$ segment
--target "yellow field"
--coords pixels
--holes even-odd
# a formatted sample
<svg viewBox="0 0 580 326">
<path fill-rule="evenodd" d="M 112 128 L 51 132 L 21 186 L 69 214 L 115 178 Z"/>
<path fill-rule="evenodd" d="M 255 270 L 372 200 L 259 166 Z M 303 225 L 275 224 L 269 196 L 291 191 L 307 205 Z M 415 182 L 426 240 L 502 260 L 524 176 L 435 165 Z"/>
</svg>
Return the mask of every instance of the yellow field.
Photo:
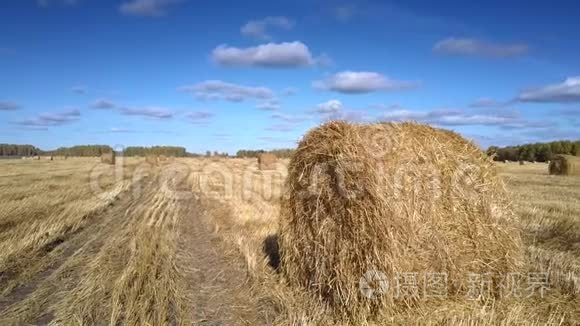
<svg viewBox="0 0 580 326">
<path fill-rule="evenodd" d="M 278 249 L 276 240 L 279 204 L 288 162 L 281 161 L 275 171 L 259 171 L 254 159 L 176 159 L 157 165 L 148 163 L 143 159 L 127 159 L 116 166 L 102 164 L 96 159 L 74 159 L 58 161 L 0 160 L 0 325 L 42 324 L 65 325 L 73 324 L 146 325 L 180 324 L 187 325 L 253 325 L 257 324 L 298 325 L 331 324 L 335 322 L 323 306 L 306 293 L 287 287 L 277 272 Z M 499 299 L 493 302 L 468 301 L 448 298 L 402 310 L 399 314 L 369 324 L 399 323 L 430 324 L 579 324 L 580 318 L 580 177 L 548 176 L 546 164 L 501 164 L 498 168 L 513 199 L 526 245 L 526 266 L 522 273 L 548 272 L 549 285 L 542 297 Z"/>
</svg>

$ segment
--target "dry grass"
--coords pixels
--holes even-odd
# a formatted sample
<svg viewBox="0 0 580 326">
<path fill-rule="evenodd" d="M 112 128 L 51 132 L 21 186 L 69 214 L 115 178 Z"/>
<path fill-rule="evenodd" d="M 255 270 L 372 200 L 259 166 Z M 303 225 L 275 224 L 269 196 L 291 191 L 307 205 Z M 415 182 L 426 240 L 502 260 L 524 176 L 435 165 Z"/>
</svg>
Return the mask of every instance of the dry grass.
<svg viewBox="0 0 580 326">
<path fill-rule="evenodd" d="M 1 208 L 0 213 L 0 325 L 42 324 L 63 325 L 78 324 L 142 325 L 191 324 L 183 274 L 179 270 L 177 259 L 181 217 L 178 198 L 171 194 L 177 180 L 171 166 L 160 172 L 135 159 L 118 160 L 116 166 L 100 164 L 93 159 L 73 159 L 48 162 L 2 161 L 2 173 L 0 177 Z"/>
<path fill-rule="evenodd" d="M 206 202 L 216 201 L 223 204 L 210 206 L 205 213 L 215 230 L 229 246 L 244 255 L 252 281 L 256 286 L 255 296 L 272 303 L 279 313 L 274 324 L 281 325 L 375 325 L 386 324 L 465 325 L 574 325 L 580 323 L 580 185 L 580 177 L 561 178 L 548 175 L 548 164 L 533 164 L 522 166 L 517 162 L 498 165 L 499 175 L 505 182 L 518 219 L 517 227 L 521 230 L 524 244 L 524 265 L 519 275 L 524 278 L 522 286 L 527 287 L 527 278 L 537 274 L 527 273 L 546 272 L 549 280 L 548 289 L 544 296 L 491 298 L 471 301 L 451 297 L 428 301 L 408 309 L 400 309 L 373 321 L 365 319 L 346 321 L 336 317 L 328 306 L 313 298 L 310 293 L 288 285 L 277 270 L 279 261 L 277 241 L 283 180 L 288 171 L 281 165 L 274 171 L 259 171 L 255 160 L 224 159 L 220 162 L 208 162 L 198 161 L 196 168 L 213 176 L 197 184 Z M 289 161 L 281 161 L 285 166 Z"/>
<path fill-rule="evenodd" d="M 125 159 L 114 166 L 99 163 L 99 159 L 70 158 L 66 161 L 0 160 L 0 325 L 42 324 L 108 324 L 112 325 L 217 324 L 221 317 L 222 324 L 324 325 L 345 324 L 333 317 L 332 310 L 304 290 L 288 286 L 277 270 L 279 261 L 277 240 L 282 192 L 288 161 L 280 159 L 275 170 L 260 172 L 255 159 L 179 159 L 161 168 L 144 163 L 144 159 Z M 414 308 L 399 311 L 375 321 L 358 320 L 350 323 L 357 325 L 392 324 L 455 325 L 567 325 L 580 323 L 580 177 L 549 176 L 547 163 L 521 166 L 516 162 L 498 165 L 500 176 L 505 180 L 517 214 L 525 248 L 524 271 L 547 271 L 551 282 L 544 298 L 538 297 L 467 302 L 448 298 L 426 303 Z M 256 319 L 254 310 L 261 310 L 268 318 Z M 211 226 L 216 239 L 205 231 L 205 223 Z M 201 208 L 204 214 L 201 219 L 194 218 Z M 243 256 L 241 268 L 233 262 Z M 193 187 L 197 199 L 188 197 Z M 124 174 L 117 170 L 121 165 L 125 168 Z M 181 189 L 177 196 L 171 189 Z"/>
</svg>

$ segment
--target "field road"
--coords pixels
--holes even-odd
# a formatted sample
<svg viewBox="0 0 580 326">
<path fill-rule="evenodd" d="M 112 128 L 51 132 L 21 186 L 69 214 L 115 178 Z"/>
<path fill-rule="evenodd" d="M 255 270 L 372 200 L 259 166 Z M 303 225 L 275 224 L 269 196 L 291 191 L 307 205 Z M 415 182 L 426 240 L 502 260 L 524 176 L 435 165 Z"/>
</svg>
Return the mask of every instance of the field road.
<svg viewBox="0 0 580 326">
<path fill-rule="evenodd" d="M 194 196 L 175 196 L 170 188 L 159 184 L 187 189 L 188 185 L 177 185 L 175 180 L 160 181 L 158 168 L 154 168 L 147 176 L 131 184 L 113 198 L 106 206 L 80 218 L 78 224 L 67 232 L 20 259 L 9 260 L 0 277 L 0 324 L 5 325 L 36 324 L 66 325 L 71 324 L 122 325 L 166 324 L 181 325 L 265 325 L 270 312 L 253 299 L 243 258 L 234 252 L 227 252 L 203 219 L 199 204 Z"/>
</svg>

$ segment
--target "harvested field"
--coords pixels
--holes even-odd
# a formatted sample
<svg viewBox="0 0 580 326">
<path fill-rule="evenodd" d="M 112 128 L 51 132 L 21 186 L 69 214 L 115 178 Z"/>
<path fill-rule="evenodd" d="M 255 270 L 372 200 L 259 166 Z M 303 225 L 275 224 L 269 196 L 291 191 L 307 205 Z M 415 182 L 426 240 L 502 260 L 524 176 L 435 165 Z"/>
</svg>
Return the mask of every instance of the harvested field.
<svg viewBox="0 0 580 326">
<path fill-rule="evenodd" d="M 288 160 L 279 160 L 275 170 L 261 171 L 255 159 L 177 159 L 161 168 L 147 163 L 145 159 L 124 158 L 122 166 L 101 164 L 94 159 L 71 158 L 67 160 L 0 160 L 0 325 L 40 324 L 65 325 L 73 324 L 288 325 L 310 325 L 343 324 L 322 301 L 306 291 L 288 285 L 281 273 L 278 241 L 280 205 Z M 408 324 L 467 325 L 491 324 L 508 325 L 574 325 L 580 321 L 580 176 L 550 176 L 546 164 L 519 165 L 515 162 L 496 166 L 513 203 L 524 248 L 521 291 L 512 297 L 483 300 L 462 300 L 446 297 L 398 310 L 394 314 L 374 320 L 351 320 L 352 325 Z M 541 280 L 548 273 L 547 287 Z"/>
</svg>

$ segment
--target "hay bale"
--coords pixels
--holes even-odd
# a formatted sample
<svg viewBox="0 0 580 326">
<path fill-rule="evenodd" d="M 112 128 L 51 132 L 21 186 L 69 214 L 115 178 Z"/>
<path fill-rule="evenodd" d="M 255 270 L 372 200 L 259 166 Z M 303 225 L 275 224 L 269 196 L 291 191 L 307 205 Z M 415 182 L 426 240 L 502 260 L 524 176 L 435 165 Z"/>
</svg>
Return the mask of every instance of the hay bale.
<svg viewBox="0 0 580 326">
<path fill-rule="evenodd" d="M 100 159 L 102 164 L 103 163 L 114 165 L 115 163 L 115 152 L 107 152 L 109 153 L 104 153 L 102 154 Z"/>
<path fill-rule="evenodd" d="M 277 157 L 273 154 L 269 153 L 261 153 L 263 154 L 259 154 L 257 159 L 258 161 L 258 166 L 260 170 L 275 170 L 276 168 Z"/>
<path fill-rule="evenodd" d="M 507 160 L 505 160 L 504 163 L 507 164 L 510 162 Z"/>
<path fill-rule="evenodd" d="M 152 165 L 157 165 L 158 163 L 158 161 L 157 156 L 150 154 L 146 156 L 146 162 Z"/>
<path fill-rule="evenodd" d="M 549 173 L 552 175 L 580 175 L 580 157 L 570 155 L 566 155 L 558 154 L 560 155 L 555 155 L 549 164 Z"/>
<path fill-rule="evenodd" d="M 445 273 L 448 279 L 447 294 L 463 300 L 468 292 L 466 280 L 468 273 L 493 273 L 496 286 L 502 280 L 501 276 L 521 268 L 521 241 L 503 184 L 496 174 L 493 162 L 474 145 L 455 133 L 414 123 L 351 124 L 344 122 L 330 122 L 308 132 L 291 158 L 281 206 L 280 247 L 282 259 L 281 271 L 288 283 L 312 293 L 333 308 L 338 317 L 363 318 L 420 303 L 417 297 L 397 298 L 393 291 L 369 300 L 359 288 L 360 281 L 373 270 L 384 274 L 392 287 L 403 273 L 417 273 L 418 293 L 425 293 L 424 280 L 431 273 Z"/>
</svg>

